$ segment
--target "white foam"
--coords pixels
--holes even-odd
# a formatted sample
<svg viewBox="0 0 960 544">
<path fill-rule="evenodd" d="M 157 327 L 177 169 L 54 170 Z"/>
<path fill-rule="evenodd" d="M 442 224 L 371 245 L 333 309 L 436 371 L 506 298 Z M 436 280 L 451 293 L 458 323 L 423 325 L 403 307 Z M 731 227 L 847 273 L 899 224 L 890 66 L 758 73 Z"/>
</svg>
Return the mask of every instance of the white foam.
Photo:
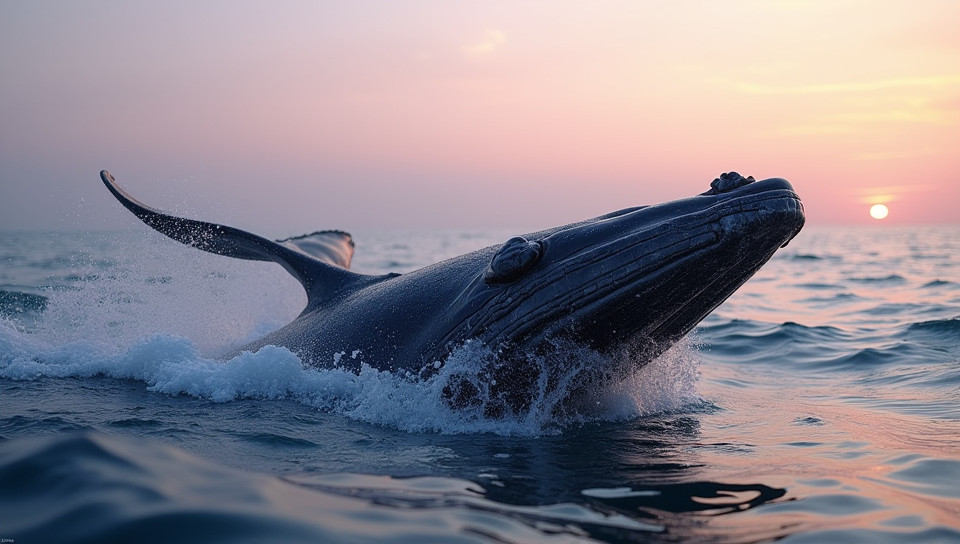
<svg viewBox="0 0 960 544">
<path fill-rule="evenodd" d="M 482 406 L 471 410 L 452 410 L 444 399 L 443 390 L 450 375 L 478 366 L 486 354 L 482 346 L 468 345 L 454 353 L 441 372 L 426 381 L 400 376 L 364 365 L 359 375 L 340 369 L 317 369 L 305 366 L 295 354 L 282 347 L 268 346 L 254 353 L 246 352 L 226 362 L 203 357 L 188 339 L 161 335 L 139 340 L 121 353 L 109 353 L 86 341 L 73 341 L 58 345 L 49 345 L 6 324 L 0 326 L 0 377 L 26 381 L 43 377 L 84 377 L 101 376 L 142 381 L 150 391 L 173 395 L 188 395 L 221 403 L 242 399 L 290 399 L 359 420 L 412 432 L 471 433 L 489 432 L 504 435 L 537 435 L 558 433 L 567 424 L 589 420 L 622 420 L 654 413 L 678 410 L 696 400 L 692 384 L 685 381 L 691 370 L 684 366 L 695 360 L 687 347 L 679 348 L 597 395 L 605 403 L 589 414 L 580 413 L 557 420 L 554 409 L 565 391 L 555 391 L 536 398 L 528 412 L 496 418 L 484 418 Z"/>
</svg>

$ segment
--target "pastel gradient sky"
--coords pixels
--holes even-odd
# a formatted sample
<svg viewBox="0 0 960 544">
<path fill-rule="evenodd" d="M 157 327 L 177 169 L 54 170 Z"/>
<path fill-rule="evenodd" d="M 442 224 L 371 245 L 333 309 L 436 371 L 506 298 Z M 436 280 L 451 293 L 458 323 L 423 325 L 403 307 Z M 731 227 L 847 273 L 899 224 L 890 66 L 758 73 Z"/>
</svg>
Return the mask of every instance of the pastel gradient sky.
<svg viewBox="0 0 960 544">
<path fill-rule="evenodd" d="M 723 171 L 791 180 L 806 204 L 809 224 L 960 224 L 960 2 L 926 0 L 519 2 L 122 1 L 2 1 L 0 15 L 0 229 L 125 228 L 134 223 L 99 184 L 98 171 L 107 167 L 129 191 L 153 206 L 278 236 L 324 228 L 553 226 L 640 204 L 650 204 L 700 193 Z M 868 217 L 870 203 L 887 203 L 890 216 L 881 223 Z"/>
</svg>

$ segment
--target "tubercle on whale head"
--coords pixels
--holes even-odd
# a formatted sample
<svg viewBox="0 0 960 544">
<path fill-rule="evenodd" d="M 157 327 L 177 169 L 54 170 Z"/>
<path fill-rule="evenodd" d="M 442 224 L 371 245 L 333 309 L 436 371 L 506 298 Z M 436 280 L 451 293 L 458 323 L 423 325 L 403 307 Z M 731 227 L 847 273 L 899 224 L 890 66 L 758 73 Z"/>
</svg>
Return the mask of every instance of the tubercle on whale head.
<svg viewBox="0 0 960 544">
<path fill-rule="evenodd" d="M 711 189 L 702 195 L 715 195 L 725 193 L 756 181 L 753 176 L 744 177 L 737 172 L 733 171 L 723 173 L 711 182 Z"/>
</svg>

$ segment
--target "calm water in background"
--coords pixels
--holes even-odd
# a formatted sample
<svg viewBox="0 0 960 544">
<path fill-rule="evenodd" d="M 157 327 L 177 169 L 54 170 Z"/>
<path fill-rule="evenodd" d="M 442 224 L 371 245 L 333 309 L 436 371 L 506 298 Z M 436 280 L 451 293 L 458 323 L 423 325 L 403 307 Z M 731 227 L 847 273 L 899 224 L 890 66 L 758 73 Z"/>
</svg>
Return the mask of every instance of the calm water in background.
<svg viewBox="0 0 960 544">
<path fill-rule="evenodd" d="M 298 284 L 275 265 L 234 261 L 184 248 L 153 233 L 89 234 L 0 233 L 0 538 L 31 542 L 180 541 L 426 542 L 625 541 L 960 542 L 960 228 L 807 228 L 680 345 L 612 390 L 599 392 L 604 409 L 595 416 L 559 421 L 550 418 L 547 405 L 520 420 L 492 421 L 451 413 L 439 399 L 439 384 L 413 383 L 370 370 L 359 376 L 306 369 L 285 349 L 269 348 L 222 363 L 216 355 L 291 320 L 305 301 Z M 514 231 L 426 232 L 358 232 L 354 270 L 373 273 L 408 270 L 506 239 Z M 454 356 L 467 363 L 478 353 L 467 348 Z"/>
</svg>

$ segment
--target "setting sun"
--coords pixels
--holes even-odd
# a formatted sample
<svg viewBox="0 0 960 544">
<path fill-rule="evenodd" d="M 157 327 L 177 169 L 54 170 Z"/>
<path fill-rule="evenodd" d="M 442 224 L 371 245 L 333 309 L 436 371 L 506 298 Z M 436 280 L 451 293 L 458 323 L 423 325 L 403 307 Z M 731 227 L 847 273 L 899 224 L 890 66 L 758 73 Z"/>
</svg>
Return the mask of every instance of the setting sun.
<svg viewBox="0 0 960 544">
<path fill-rule="evenodd" d="M 878 220 L 881 220 L 887 217 L 889 211 L 887 206 L 883 204 L 876 204 L 870 207 L 869 213 L 871 217 Z"/>
</svg>

